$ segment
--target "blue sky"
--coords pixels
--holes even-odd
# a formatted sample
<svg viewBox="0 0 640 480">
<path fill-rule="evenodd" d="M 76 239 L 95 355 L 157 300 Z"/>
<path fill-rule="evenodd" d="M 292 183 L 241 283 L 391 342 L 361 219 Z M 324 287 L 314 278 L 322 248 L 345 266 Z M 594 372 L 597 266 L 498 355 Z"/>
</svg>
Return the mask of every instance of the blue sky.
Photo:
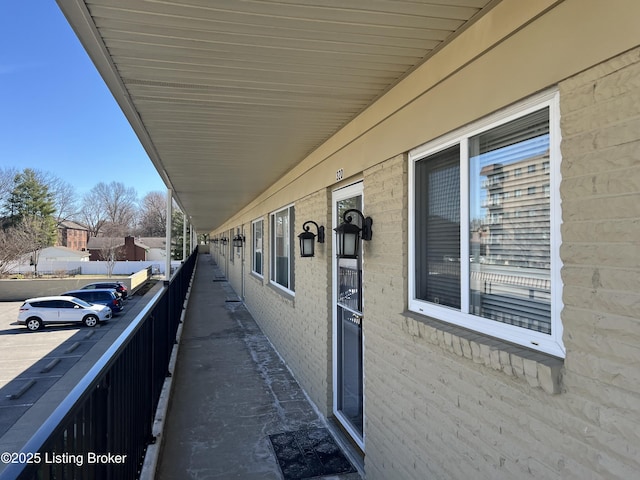
<svg viewBox="0 0 640 480">
<path fill-rule="evenodd" d="M 0 5 L 0 167 L 32 168 L 45 172 L 50 172 L 75 187 L 79 198 L 100 182 L 108 183 L 115 181 L 136 189 L 140 198 L 150 191 L 167 191 L 139 141 L 54 0 L 25 1 L 1 0 Z"/>
</svg>

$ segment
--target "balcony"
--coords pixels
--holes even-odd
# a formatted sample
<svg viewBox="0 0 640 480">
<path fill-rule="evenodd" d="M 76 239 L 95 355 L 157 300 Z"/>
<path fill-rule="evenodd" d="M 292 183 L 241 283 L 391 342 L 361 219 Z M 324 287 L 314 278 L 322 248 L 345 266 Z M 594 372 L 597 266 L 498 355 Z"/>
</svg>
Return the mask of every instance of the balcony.
<svg viewBox="0 0 640 480">
<path fill-rule="evenodd" d="M 500 187 L 503 185 L 505 178 L 502 176 L 495 176 L 486 179 L 482 181 L 481 186 L 482 188 L 487 189 L 491 189 Z"/>
<path fill-rule="evenodd" d="M 502 199 L 498 198 L 488 198 L 490 199 L 486 199 L 481 202 L 481 207 L 484 208 L 494 208 L 501 207 L 502 205 Z"/>
<path fill-rule="evenodd" d="M 31 461 L 9 463 L 0 473 L 0 480 L 48 478 L 161 479 L 189 478 L 195 472 L 208 478 L 237 478 L 280 479 L 290 469 L 304 469 L 308 477 L 330 475 L 337 479 L 354 480 L 362 478 L 354 466 L 361 468 L 361 459 L 351 453 L 338 432 L 318 414 L 244 306 L 226 281 L 218 281 L 220 275 L 210 255 L 194 253 L 172 279 L 148 304 L 31 438 L 20 452 L 29 453 Z M 320 453 L 314 456 L 307 451 L 286 461 L 277 456 L 277 442 L 294 435 L 306 435 L 323 441 L 317 452 L 322 452 L 328 442 L 334 446 L 334 457 L 330 462 Z"/>
</svg>

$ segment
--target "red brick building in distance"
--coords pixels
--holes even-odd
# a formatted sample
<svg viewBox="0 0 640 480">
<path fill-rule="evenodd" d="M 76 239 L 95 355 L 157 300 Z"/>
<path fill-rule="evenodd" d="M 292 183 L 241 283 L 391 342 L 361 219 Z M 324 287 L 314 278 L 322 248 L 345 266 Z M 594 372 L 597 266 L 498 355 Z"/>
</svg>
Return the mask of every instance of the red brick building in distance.
<svg viewBox="0 0 640 480">
<path fill-rule="evenodd" d="M 90 237 L 88 244 L 88 249 L 90 253 L 90 261 L 96 261 L 105 260 L 105 253 L 115 248 L 116 256 L 117 261 L 134 261 L 147 260 L 147 247 L 136 241 L 133 236 L 128 236 L 123 239 L 110 237 Z"/>
<path fill-rule="evenodd" d="M 69 220 L 58 223 L 58 236 L 56 246 L 62 246 L 79 251 L 86 251 L 89 237 L 89 230 L 85 227 L 75 222 Z"/>
</svg>

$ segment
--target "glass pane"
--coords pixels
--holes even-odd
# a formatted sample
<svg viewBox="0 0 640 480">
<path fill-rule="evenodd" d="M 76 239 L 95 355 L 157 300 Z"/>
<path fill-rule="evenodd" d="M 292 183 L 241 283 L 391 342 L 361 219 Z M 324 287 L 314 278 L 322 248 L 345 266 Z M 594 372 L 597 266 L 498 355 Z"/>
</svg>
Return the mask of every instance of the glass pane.
<svg viewBox="0 0 640 480">
<path fill-rule="evenodd" d="M 285 287 L 289 288 L 289 220 L 288 209 L 279 212 L 275 214 L 275 281 L 279 284 Z"/>
<path fill-rule="evenodd" d="M 360 275 L 360 271 L 358 267 L 358 260 L 354 259 L 344 259 L 340 258 L 338 261 L 338 303 L 353 310 L 362 311 L 360 299 L 360 286 L 361 282 Z"/>
<path fill-rule="evenodd" d="M 470 313 L 494 320 L 545 333 L 551 334 L 550 313 L 550 225 L 549 114 L 547 108 L 472 138 L 469 143 L 470 155 Z"/>
<path fill-rule="evenodd" d="M 337 226 L 344 222 L 343 215 L 347 210 L 354 209 L 362 211 L 362 196 L 355 196 L 337 202 Z M 352 220 L 352 224 L 362 227 L 362 222 L 360 218 L 357 214 L 351 214 Z"/>
<path fill-rule="evenodd" d="M 459 144 L 448 149 L 416 162 L 416 208 L 415 231 L 416 298 L 459 309 L 460 305 L 460 164 Z"/>
<path fill-rule="evenodd" d="M 338 303 L 353 310 L 360 312 L 362 311 L 361 293 L 361 258 L 355 259 L 338 258 Z M 350 209 L 355 209 L 362 211 L 362 196 L 355 196 L 337 202 L 336 212 L 338 225 L 343 222 L 343 213 Z M 361 219 L 356 213 L 352 216 L 352 223 L 361 226 Z"/>
<path fill-rule="evenodd" d="M 259 274 L 262 274 L 262 262 L 263 230 L 263 222 L 261 221 L 253 224 L 254 231 L 253 232 L 254 258 L 254 271 Z"/>
<path fill-rule="evenodd" d="M 363 431 L 363 402 L 362 379 L 362 350 L 361 317 L 339 307 L 338 308 L 339 343 L 341 350 L 341 367 L 339 372 L 341 389 L 339 391 L 338 408 L 361 436 Z"/>
</svg>

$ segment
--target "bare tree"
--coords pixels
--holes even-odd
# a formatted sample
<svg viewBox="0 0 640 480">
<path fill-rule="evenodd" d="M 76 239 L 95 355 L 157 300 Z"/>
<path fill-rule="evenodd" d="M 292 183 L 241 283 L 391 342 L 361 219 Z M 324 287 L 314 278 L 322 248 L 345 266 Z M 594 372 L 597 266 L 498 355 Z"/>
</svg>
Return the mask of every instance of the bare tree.
<svg viewBox="0 0 640 480">
<path fill-rule="evenodd" d="M 129 233 L 134 224 L 137 210 L 137 194 L 135 189 L 131 187 L 125 187 L 125 185 L 119 182 L 111 182 L 108 186 L 103 183 L 99 183 L 95 188 L 100 194 L 104 203 L 107 213 L 107 218 L 113 225 L 114 229 L 120 229 L 120 234 L 123 236 Z"/>
<path fill-rule="evenodd" d="M 148 193 L 143 197 L 140 208 L 140 213 L 139 232 L 141 236 L 156 237 L 165 236 L 166 226 L 166 209 L 167 196 L 161 192 L 156 191 Z"/>
<path fill-rule="evenodd" d="M 4 276 L 11 270 L 12 266 L 18 262 L 28 251 L 29 246 L 24 244 L 21 231 L 13 227 L 7 227 L 9 228 L 0 229 L 0 276 Z"/>
<path fill-rule="evenodd" d="M 9 197 L 14 187 L 14 181 L 19 171 L 17 168 L 13 167 L 6 168 L 2 167 L 0 170 L 0 205 L 5 204 Z"/>
<path fill-rule="evenodd" d="M 34 269 L 34 276 L 38 275 L 37 268 L 41 251 L 51 244 L 51 219 L 41 217 L 34 215 L 23 218 L 19 225 L 15 229 L 15 241 L 20 244 L 23 251 L 31 254 L 30 262 Z"/>
<path fill-rule="evenodd" d="M 87 194 L 83 198 L 80 213 L 81 220 L 89 229 L 92 236 L 99 236 L 105 234 L 104 229 L 108 226 L 112 236 L 124 236 L 130 233 L 135 223 L 137 211 L 137 194 L 135 189 L 131 187 L 125 187 L 121 182 L 112 182 L 107 185 L 101 181 Z"/>
<path fill-rule="evenodd" d="M 98 255 L 100 260 L 104 261 L 107 269 L 107 276 L 111 278 L 115 266 L 124 249 L 122 244 L 117 238 L 111 237 L 106 238 L 107 242 L 99 249 Z"/>
<path fill-rule="evenodd" d="M 107 220 L 106 210 L 103 207 L 100 202 L 101 200 L 98 194 L 92 190 L 83 196 L 82 203 L 77 216 L 79 221 L 88 228 L 90 236 L 95 237 L 99 236 Z"/>
<path fill-rule="evenodd" d="M 75 188 L 72 185 L 57 177 L 51 176 L 48 181 L 49 190 L 53 196 L 54 205 L 56 210 L 56 222 L 59 223 L 73 218 L 77 212 L 77 200 Z"/>
</svg>

